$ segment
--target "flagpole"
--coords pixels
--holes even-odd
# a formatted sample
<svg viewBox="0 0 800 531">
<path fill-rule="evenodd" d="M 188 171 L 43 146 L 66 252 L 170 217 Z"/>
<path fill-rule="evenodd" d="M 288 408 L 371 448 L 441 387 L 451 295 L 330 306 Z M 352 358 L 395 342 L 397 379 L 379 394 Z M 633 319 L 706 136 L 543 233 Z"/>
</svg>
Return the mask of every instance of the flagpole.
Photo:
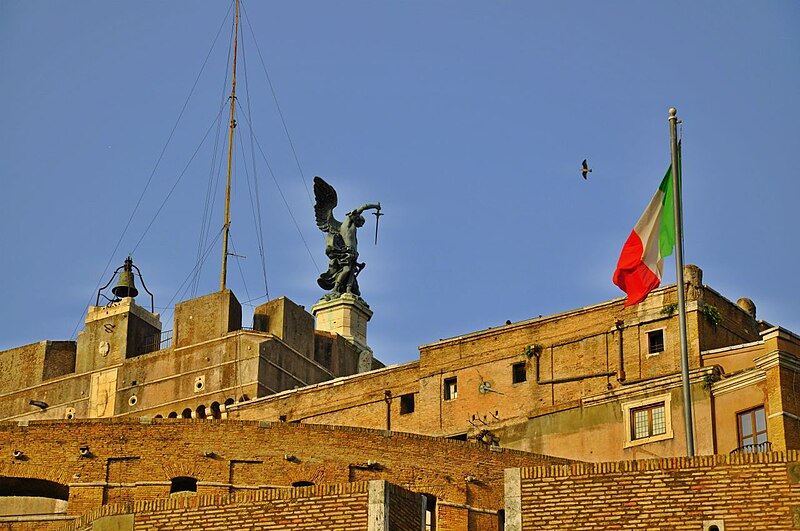
<svg viewBox="0 0 800 531">
<path fill-rule="evenodd" d="M 676 108 L 669 108 L 669 115 L 671 150 L 671 159 L 673 171 L 673 194 L 675 233 L 676 279 L 680 336 L 682 385 L 687 456 L 695 456 L 694 443 L 691 392 L 690 388 L 686 317 L 686 310 L 684 288 L 684 274 L 682 220 L 682 193 L 680 160 L 678 152 L 677 131 L 677 112 Z"/>
<path fill-rule="evenodd" d="M 233 52 L 232 73 L 232 88 L 230 98 L 230 106 L 229 143 L 227 173 L 227 180 L 225 204 L 225 222 L 223 226 L 223 237 L 222 260 L 220 283 L 220 291 L 226 291 L 227 261 L 229 254 L 228 249 L 228 245 L 231 221 L 230 216 L 231 188 L 231 180 L 234 144 L 234 130 L 236 126 L 235 113 L 236 94 L 235 96 L 236 82 L 237 50 L 238 40 L 239 12 L 240 0 L 235 0 L 235 12 Z"/>
</svg>

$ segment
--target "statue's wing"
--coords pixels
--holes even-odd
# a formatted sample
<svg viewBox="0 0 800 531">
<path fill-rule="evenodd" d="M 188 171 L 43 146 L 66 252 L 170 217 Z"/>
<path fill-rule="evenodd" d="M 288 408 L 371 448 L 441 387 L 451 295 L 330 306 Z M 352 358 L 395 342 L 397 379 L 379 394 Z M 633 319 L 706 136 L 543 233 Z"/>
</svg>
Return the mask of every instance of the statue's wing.
<svg viewBox="0 0 800 531">
<path fill-rule="evenodd" d="M 337 205 L 338 199 L 335 189 L 321 178 L 315 175 L 314 179 L 315 213 L 317 226 L 324 232 L 338 235 L 341 223 L 333 217 L 333 210 Z"/>
</svg>

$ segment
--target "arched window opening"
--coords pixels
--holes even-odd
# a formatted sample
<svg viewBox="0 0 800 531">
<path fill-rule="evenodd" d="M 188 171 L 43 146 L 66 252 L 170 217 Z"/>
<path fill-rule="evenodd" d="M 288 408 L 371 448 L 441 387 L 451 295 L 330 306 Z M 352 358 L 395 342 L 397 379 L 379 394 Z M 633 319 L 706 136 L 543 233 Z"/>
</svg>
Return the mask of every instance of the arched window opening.
<svg viewBox="0 0 800 531">
<path fill-rule="evenodd" d="M 250 400 L 248 396 L 249 395 L 244 394 L 240 396 L 238 401 L 240 402 L 244 402 Z"/>
<path fill-rule="evenodd" d="M 221 419 L 221 410 L 219 402 L 214 401 L 216 402 L 212 402 L 211 406 L 210 406 L 212 418 L 217 419 Z"/>
<path fill-rule="evenodd" d="M 196 418 L 200 418 L 202 419 L 206 418 L 206 406 L 202 404 L 196 408 Z"/>
<path fill-rule="evenodd" d="M 314 484 L 313 482 L 307 481 L 299 481 L 292 483 L 292 487 L 298 487 L 313 486 Z"/>
<path fill-rule="evenodd" d="M 184 476 L 180 476 L 171 479 L 170 496 L 177 495 L 194 495 L 197 491 L 197 479 L 192 477 Z"/>
<path fill-rule="evenodd" d="M 156 414 L 154 418 L 162 418 L 164 417 L 160 414 Z"/>
<path fill-rule="evenodd" d="M 69 487 L 55 482 L 40 479 L 13 477 L 0 477 L 0 516 L 18 516 L 29 515 L 62 514 L 67 513 L 67 501 L 69 497 Z"/>
<path fill-rule="evenodd" d="M 192 416 L 192 410 L 189 408 L 185 408 L 182 413 L 182 418 L 191 418 Z"/>
<path fill-rule="evenodd" d="M 173 411 L 168 414 L 168 418 L 177 418 L 178 416 L 177 412 Z"/>
<path fill-rule="evenodd" d="M 234 404 L 235 402 L 236 401 L 232 398 L 229 398 L 225 400 L 224 404 L 226 407 Z"/>
</svg>

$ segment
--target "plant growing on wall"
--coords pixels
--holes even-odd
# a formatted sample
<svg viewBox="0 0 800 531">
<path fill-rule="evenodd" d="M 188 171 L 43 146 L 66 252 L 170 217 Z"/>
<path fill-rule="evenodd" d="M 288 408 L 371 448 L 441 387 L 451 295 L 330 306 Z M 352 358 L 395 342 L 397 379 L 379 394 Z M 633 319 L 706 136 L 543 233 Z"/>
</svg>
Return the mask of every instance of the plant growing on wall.
<svg viewBox="0 0 800 531">
<path fill-rule="evenodd" d="M 721 313 L 717 307 L 712 305 L 704 305 L 702 312 L 704 318 L 708 322 L 715 328 L 722 322 L 722 317 Z"/>
<path fill-rule="evenodd" d="M 712 373 L 704 375 L 703 384 L 703 390 L 710 391 L 714 383 L 722 379 L 721 371 L 718 367 L 714 367 Z"/>
<path fill-rule="evenodd" d="M 538 357 L 542 353 L 544 348 L 541 344 L 537 343 L 533 343 L 533 344 L 526 346 L 524 350 L 524 353 L 527 358 L 530 359 L 534 356 Z"/>
<path fill-rule="evenodd" d="M 676 303 L 672 303 L 667 305 L 662 308 L 660 312 L 662 315 L 671 316 L 677 311 L 677 305 Z"/>
</svg>

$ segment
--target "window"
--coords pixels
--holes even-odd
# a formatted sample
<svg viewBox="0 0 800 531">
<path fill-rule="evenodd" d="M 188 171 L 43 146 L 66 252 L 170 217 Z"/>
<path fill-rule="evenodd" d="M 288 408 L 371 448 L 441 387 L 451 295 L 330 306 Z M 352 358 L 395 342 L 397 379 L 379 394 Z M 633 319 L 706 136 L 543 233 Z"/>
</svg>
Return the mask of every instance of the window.
<svg viewBox="0 0 800 531">
<path fill-rule="evenodd" d="M 192 477 L 182 476 L 178 477 L 172 478 L 171 482 L 170 495 L 192 495 L 197 493 L 197 479 Z"/>
<path fill-rule="evenodd" d="M 625 448 L 674 438 L 671 422 L 671 394 L 666 394 L 629 402 L 622 403 L 623 420 L 625 435 Z"/>
<path fill-rule="evenodd" d="M 457 378 L 453 377 L 444 380 L 444 400 L 453 400 L 457 398 Z"/>
<path fill-rule="evenodd" d="M 415 409 L 415 401 L 414 394 L 406 394 L 400 396 L 400 414 L 403 415 L 413 413 Z"/>
<path fill-rule="evenodd" d="M 526 364 L 527 363 L 521 362 L 512 365 L 512 384 L 521 383 L 527 381 Z"/>
<path fill-rule="evenodd" d="M 426 500 L 425 517 L 425 531 L 435 531 L 437 527 L 436 522 L 437 511 L 436 510 L 437 502 L 437 498 L 433 495 L 426 493 L 422 493 Z"/>
<path fill-rule="evenodd" d="M 68 508 L 69 490 L 68 486 L 46 480 L 21 477 L 0 477 L 0 515 L 6 516 L 11 515 L 19 516 L 50 514 L 66 514 Z"/>
<path fill-rule="evenodd" d="M 666 419 L 664 402 L 654 404 L 637 408 L 631 410 L 631 439 L 635 440 L 647 438 L 657 435 L 663 435 L 666 431 Z"/>
<path fill-rule="evenodd" d="M 737 415 L 739 449 L 744 452 L 754 452 L 767 450 L 761 446 L 766 446 L 767 440 L 767 431 L 765 410 L 763 406 L 758 407 L 738 414 Z"/>
<path fill-rule="evenodd" d="M 648 354 L 657 354 L 665 350 L 664 339 L 664 329 L 659 329 L 647 333 L 648 343 Z"/>
</svg>

